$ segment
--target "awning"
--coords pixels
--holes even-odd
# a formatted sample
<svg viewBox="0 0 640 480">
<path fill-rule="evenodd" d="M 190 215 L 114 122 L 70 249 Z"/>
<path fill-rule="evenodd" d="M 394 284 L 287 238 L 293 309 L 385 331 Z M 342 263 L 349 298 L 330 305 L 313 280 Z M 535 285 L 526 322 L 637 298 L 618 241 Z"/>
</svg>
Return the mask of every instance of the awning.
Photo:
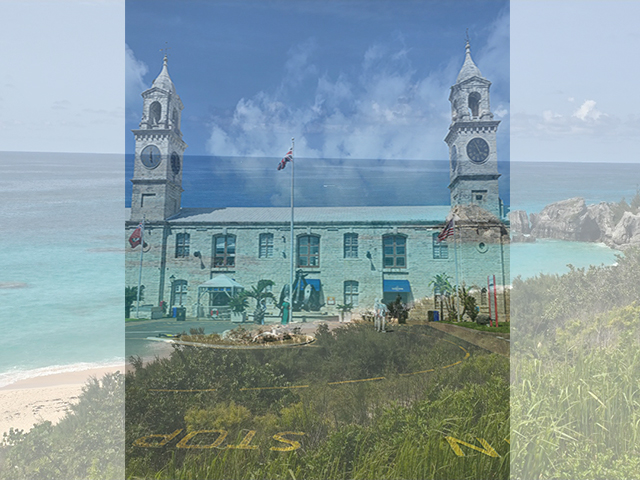
<svg viewBox="0 0 640 480">
<path fill-rule="evenodd" d="M 411 292 L 410 284 L 408 280 L 383 280 L 383 290 L 386 294 L 388 292 L 396 293 L 407 292 Z"/>
<path fill-rule="evenodd" d="M 312 285 L 315 291 L 320 291 L 320 280 L 318 279 L 305 279 L 306 283 Z M 300 290 L 304 290 L 303 284 L 304 283 L 300 282 Z"/>
</svg>

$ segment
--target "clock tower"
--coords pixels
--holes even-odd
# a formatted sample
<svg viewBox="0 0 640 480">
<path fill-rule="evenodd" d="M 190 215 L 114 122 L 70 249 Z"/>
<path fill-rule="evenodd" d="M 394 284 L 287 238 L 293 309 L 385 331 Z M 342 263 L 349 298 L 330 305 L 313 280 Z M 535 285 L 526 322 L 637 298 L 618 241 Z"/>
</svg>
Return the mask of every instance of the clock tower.
<svg viewBox="0 0 640 480">
<path fill-rule="evenodd" d="M 500 122 L 494 119 L 490 107 L 490 96 L 489 91 L 491 82 L 484 78 L 471 57 L 469 42 L 467 40 L 465 60 L 455 83 L 451 88 L 450 95 L 452 122 L 445 140 L 449 147 L 450 163 L 450 180 L 451 206 L 473 204 L 481 207 L 499 218 L 501 217 L 501 202 L 499 196 L 496 139 L 497 128 Z"/>
<path fill-rule="evenodd" d="M 150 88 L 142 93 L 143 101 L 143 113 L 139 128 L 133 131 L 135 138 L 135 154 L 131 209 L 131 221 L 140 222 L 143 217 L 148 221 L 163 221 L 179 212 L 181 203 L 183 154 L 187 146 L 183 141 L 180 126 L 183 105 L 168 74 L 167 58 L 165 55 L 162 69 Z"/>
</svg>

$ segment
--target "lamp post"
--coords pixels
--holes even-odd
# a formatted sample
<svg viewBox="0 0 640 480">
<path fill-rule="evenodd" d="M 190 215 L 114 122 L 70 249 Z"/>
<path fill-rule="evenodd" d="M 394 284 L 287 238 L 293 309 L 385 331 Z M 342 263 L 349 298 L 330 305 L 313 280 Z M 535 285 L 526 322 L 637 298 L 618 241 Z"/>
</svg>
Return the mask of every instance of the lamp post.
<svg viewBox="0 0 640 480">
<path fill-rule="evenodd" d="M 170 300 L 170 309 L 172 309 L 174 304 L 175 296 L 174 283 L 176 279 L 176 277 L 172 274 L 169 278 L 171 287 Z"/>
</svg>

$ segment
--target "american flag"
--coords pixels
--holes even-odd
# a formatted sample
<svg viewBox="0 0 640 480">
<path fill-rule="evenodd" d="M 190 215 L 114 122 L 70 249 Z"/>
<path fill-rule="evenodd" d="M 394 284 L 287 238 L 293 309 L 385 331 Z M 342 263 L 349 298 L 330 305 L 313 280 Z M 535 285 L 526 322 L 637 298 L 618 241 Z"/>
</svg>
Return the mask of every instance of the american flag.
<svg viewBox="0 0 640 480">
<path fill-rule="evenodd" d="M 444 240 L 449 237 L 454 235 L 455 219 L 456 218 L 452 218 L 446 225 L 442 231 L 437 238 L 439 243 L 440 242 Z"/>
<path fill-rule="evenodd" d="M 291 148 L 280 162 L 276 170 L 280 170 L 284 169 L 287 163 L 293 161 L 293 152 Z"/>
</svg>

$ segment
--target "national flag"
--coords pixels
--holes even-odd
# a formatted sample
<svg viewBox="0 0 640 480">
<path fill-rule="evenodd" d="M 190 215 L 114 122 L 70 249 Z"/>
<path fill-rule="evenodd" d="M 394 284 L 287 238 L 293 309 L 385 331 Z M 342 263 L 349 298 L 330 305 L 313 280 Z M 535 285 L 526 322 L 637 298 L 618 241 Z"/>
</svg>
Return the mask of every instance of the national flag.
<svg viewBox="0 0 640 480">
<path fill-rule="evenodd" d="M 293 152 L 291 148 L 280 162 L 276 170 L 280 170 L 284 169 L 287 163 L 293 161 Z"/>
<path fill-rule="evenodd" d="M 455 220 L 453 217 L 446 225 L 442 231 L 438 236 L 437 238 L 439 243 L 440 242 L 441 242 L 447 238 L 453 235 L 454 235 Z"/>
<path fill-rule="evenodd" d="M 129 239 L 129 242 L 132 248 L 134 248 L 142 243 L 142 232 L 143 228 L 142 224 L 139 224 L 138 226 L 131 235 Z M 148 245 L 145 241 L 143 248 L 144 248 Z"/>
</svg>

